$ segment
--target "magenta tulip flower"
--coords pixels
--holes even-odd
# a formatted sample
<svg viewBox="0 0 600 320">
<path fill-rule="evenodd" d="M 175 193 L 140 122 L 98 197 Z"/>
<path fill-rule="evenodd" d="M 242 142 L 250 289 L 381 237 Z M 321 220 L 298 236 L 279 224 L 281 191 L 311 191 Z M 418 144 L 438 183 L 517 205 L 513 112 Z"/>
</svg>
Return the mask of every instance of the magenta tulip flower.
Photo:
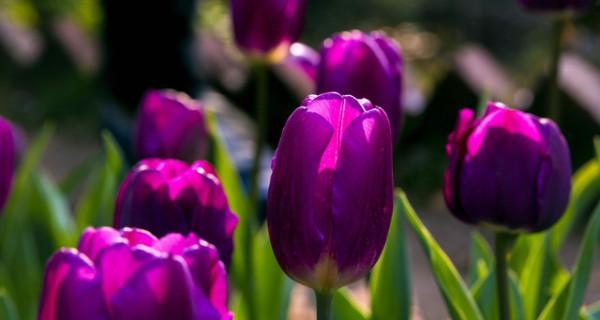
<svg viewBox="0 0 600 320">
<path fill-rule="evenodd" d="M 510 109 L 498 103 L 489 103 L 486 113 L 480 118 L 475 118 L 474 111 L 464 108 L 460 113 L 456 129 L 449 137 L 446 149 L 450 163 L 445 175 L 444 195 L 449 208 L 456 217 L 467 223 L 491 225 L 503 229 L 535 232 L 544 230 L 552 226 L 562 215 L 568 203 L 571 185 L 571 163 L 567 144 L 559 129 L 552 120 L 541 118 L 518 110 Z"/>
<path fill-rule="evenodd" d="M 137 122 L 135 141 L 136 152 L 139 159 L 150 158 L 173 158 L 182 160 L 190 163 L 205 157 L 208 143 L 208 134 L 201 105 L 199 101 L 192 99 L 184 93 L 168 90 L 152 90 L 147 92 L 143 99 Z"/>
<path fill-rule="evenodd" d="M 278 56 L 287 53 L 287 48 L 294 42 L 298 40 L 303 27 L 306 8 L 306 0 L 231 0 L 230 2 L 234 34 L 237 45 L 243 50 L 249 54 L 259 56 Z"/>
<path fill-rule="evenodd" d="M 522 6 L 523 6 L 527 9 L 534 11 L 548 11 L 571 10 L 583 10 L 589 8 L 592 4 L 592 0 L 519 0 Z"/>
<path fill-rule="evenodd" d="M 316 81 L 317 77 L 317 70 L 320 59 L 319 54 L 315 50 L 308 46 L 302 43 L 296 42 L 290 47 L 288 55 L 285 60 L 285 63 L 292 66 L 301 71 L 312 81 Z"/>
<path fill-rule="evenodd" d="M 227 308 L 227 278 L 225 268 L 213 246 L 191 234 L 187 236 L 171 234 L 159 239 L 144 230 L 126 228 L 120 231 L 104 227 L 97 229 L 89 228 L 84 232 L 76 249 L 64 248 L 53 254 L 46 267 L 38 316 L 41 320 L 111 319 L 145 319 L 218 320 L 233 319 Z"/>
<path fill-rule="evenodd" d="M 17 155 L 17 136 L 16 136 L 12 126 L 8 121 L 1 117 L 0 118 L 0 192 L 0 214 L 10 193 L 12 187 L 14 172 L 15 174 L 15 163 Z"/>
<path fill-rule="evenodd" d="M 225 265 L 229 266 L 233 249 L 233 234 L 238 221 L 237 216 L 230 210 L 226 195 L 213 167 L 207 161 L 198 161 L 190 165 L 178 160 L 147 159 L 138 163 L 130 172 L 121 186 L 117 198 L 115 210 L 114 224 L 115 228 L 130 227 L 136 227 L 148 230 L 159 237 L 174 232 L 185 234 L 192 232 L 216 246 Z"/>
<path fill-rule="evenodd" d="M 385 242 L 390 223 L 393 203 L 392 142 L 388 119 L 382 108 L 372 106 L 368 100 L 358 100 L 351 96 L 342 96 L 336 93 L 328 93 L 317 96 L 311 96 L 288 118 L 272 163 L 273 172 L 268 193 L 268 210 L 267 214 L 269 233 L 275 255 L 281 267 L 291 278 L 320 292 L 328 292 L 354 281 L 365 275 L 377 261 Z"/>
<path fill-rule="evenodd" d="M 325 41 L 321 50 L 321 61 L 318 68 L 317 93 L 333 91 L 368 99 L 375 105 L 382 107 L 386 112 L 389 119 L 394 140 L 398 139 L 402 125 L 403 111 L 401 100 L 403 81 L 402 76 L 403 62 L 399 46 L 396 42 L 379 32 L 374 32 L 369 34 L 358 31 L 351 31 L 338 34 Z"/>
</svg>

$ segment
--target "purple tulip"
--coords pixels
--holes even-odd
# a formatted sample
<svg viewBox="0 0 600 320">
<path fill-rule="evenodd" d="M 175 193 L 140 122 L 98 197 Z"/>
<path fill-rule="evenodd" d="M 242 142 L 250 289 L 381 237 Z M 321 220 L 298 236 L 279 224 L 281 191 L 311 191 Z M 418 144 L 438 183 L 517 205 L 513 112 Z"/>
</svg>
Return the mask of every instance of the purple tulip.
<svg viewBox="0 0 600 320">
<path fill-rule="evenodd" d="M 139 159 L 156 157 L 161 158 L 173 158 L 191 162 L 204 158 L 207 147 L 207 131 L 200 102 L 192 99 L 184 93 L 168 90 L 152 90 L 147 92 L 143 100 L 137 121 L 136 136 L 136 152 Z"/>
<path fill-rule="evenodd" d="M 522 6 L 523 6 L 527 9 L 534 11 L 546 11 L 571 10 L 584 10 L 588 8 L 592 5 L 592 0 L 519 0 Z"/>
<path fill-rule="evenodd" d="M 160 239 L 143 230 L 126 228 L 120 231 L 106 227 L 97 229 L 89 228 L 83 233 L 77 249 L 63 248 L 51 257 L 46 267 L 38 318 L 44 320 L 109 319 L 165 319 L 200 320 L 213 319 L 217 320 L 232 319 L 232 315 L 227 308 L 227 277 L 225 269 L 214 247 L 192 234 L 185 236 L 178 234 L 171 234 Z"/>
<path fill-rule="evenodd" d="M 393 139 L 397 141 L 402 126 L 403 108 L 401 103 L 403 82 L 402 76 L 403 62 L 399 45 L 382 33 L 374 32 L 369 34 L 358 31 L 350 31 L 335 35 L 325 41 L 321 50 L 321 60 L 318 71 L 317 89 L 318 93 L 333 91 L 352 95 L 356 97 L 369 99 L 373 104 L 381 107 L 385 110 L 390 121 Z"/>
<path fill-rule="evenodd" d="M 178 160 L 145 159 L 137 164 L 130 172 L 121 186 L 117 198 L 115 210 L 114 228 L 131 227 L 136 227 L 148 230 L 159 237 L 174 232 L 185 234 L 192 232 L 216 246 L 225 265 L 229 266 L 233 249 L 233 234 L 238 221 L 237 216 L 230 210 L 227 199 L 222 186 L 213 168 L 208 162 L 198 161 L 190 165 Z"/>
<path fill-rule="evenodd" d="M 0 196 L 0 213 L 11 191 L 15 169 L 15 163 L 17 155 L 17 136 L 16 136 L 12 126 L 8 121 L 1 117 L 0 118 Z"/>
<path fill-rule="evenodd" d="M 319 54 L 315 50 L 308 46 L 302 43 L 296 42 L 290 47 L 288 56 L 286 58 L 285 62 L 301 71 L 312 81 L 316 81 L 317 77 L 317 70 L 320 59 Z"/>
<path fill-rule="evenodd" d="M 329 291 L 354 281 L 365 275 L 377 261 L 385 242 L 390 222 L 393 204 L 392 143 L 388 119 L 383 109 L 374 106 L 366 99 L 358 100 L 351 96 L 342 96 L 336 93 L 327 93 L 317 96 L 311 96 L 287 119 L 272 165 L 273 172 L 268 193 L 268 211 L 267 215 L 270 237 L 275 255 L 282 269 L 292 278 L 318 291 Z"/>
<path fill-rule="evenodd" d="M 544 230 L 553 225 L 562 215 L 568 203 L 571 185 L 571 165 L 567 143 L 555 123 L 551 120 L 542 118 L 517 110 L 509 109 L 498 103 L 489 103 L 485 115 L 476 120 L 473 110 L 467 109 L 461 110 L 456 129 L 449 137 L 446 149 L 450 163 L 445 175 L 444 195 L 449 208 L 456 217 L 467 223 L 493 225 L 504 229 L 519 230 L 534 232 Z"/>
<path fill-rule="evenodd" d="M 278 56 L 286 53 L 289 45 L 298 40 L 303 26 L 306 7 L 306 0 L 230 0 L 232 16 L 234 35 L 238 46 L 243 50 L 252 55 L 265 56 Z"/>
</svg>

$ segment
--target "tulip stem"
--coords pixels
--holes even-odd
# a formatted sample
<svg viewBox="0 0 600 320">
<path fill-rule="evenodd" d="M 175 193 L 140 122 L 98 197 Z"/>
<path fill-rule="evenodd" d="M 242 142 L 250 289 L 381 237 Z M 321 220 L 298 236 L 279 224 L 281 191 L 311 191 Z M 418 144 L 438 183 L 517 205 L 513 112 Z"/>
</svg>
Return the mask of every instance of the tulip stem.
<svg viewBox="0 0 600 320">
<path fill-rule="evenodd" d="M 331 310 L 332 300 L 333 294 L 328 292 L 323 292 L 315 291 L 316 301 L 317 316 L 317 320 L 331 320 Z"/>
<path fill-rule="evenodd" d="M 499 320 L 510 320 L 510 302 L 508 292 L 507 261 L 507 257 L 509 245 L 511 239 L 511 235 L 504 232 L 498 232 L 495 239 L 496 281 L 498 302 Z"/>
<path fill-rule="evenodd" d="M 556 18 L 553 24 L 553 32 L 552 47 L 548 88 L 547 104 L 548 108 L 547 116 L 552 119 L 558 124 L 560 117 L 561 98 L 560 91 L 560 59 L 562 52 L 566 28 L 569 19 L 566 14 L 562 14 Z"/>
<path fill-rule="evenodd" d="M 254 259 L 253 249 L 254 237 L 258 228 L 258 220 L 260 208 L 260 185 L 261 157 L 266 138 L 268 109 L 267 92 L 268 81 L 267 74 L 268 64 L 264 61 L 260 60 L 253 63 L 257 78 L 255 102 L 256 121 L 255 146 L 254 155 L 251 172 L 249 205 L 247 215 L 244 244 L 245 248 L 245 298 L 247 307 L 248 317 L 251 320 L 258 319 L 255 308 Z"/>
</svg>

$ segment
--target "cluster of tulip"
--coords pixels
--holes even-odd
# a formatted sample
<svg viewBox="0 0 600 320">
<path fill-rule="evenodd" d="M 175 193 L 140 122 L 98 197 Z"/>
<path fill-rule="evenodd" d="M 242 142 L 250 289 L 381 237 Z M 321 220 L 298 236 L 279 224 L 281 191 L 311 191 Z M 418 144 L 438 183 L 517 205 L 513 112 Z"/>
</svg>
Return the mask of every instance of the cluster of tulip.
<svg viewBox="0 0 600 320">
<path fill-rule="evenodd" d="M 393 148 L 400 135 L 403 120 L 402 95 L 403 60 L 399 45 L 382 33 L 344 32 L 325 40 L 320 53 L 297 43 L 307 1 L 231 0 L 231 9 L 236 42 L 248 55 L 269 63 L 284 58 L 299 66 L 316 83 L 315 95 L 309 95 L 287 120 L 272 162 L 272 172 L 267 199 L 267 226 L 273 253 L 282 270 L 292 279 L 315 290 L 319 317 L 327 320 L 331 313 L 331 297 L 337 289 L 366 276 L 380 258 L 388 237 L 394 209 Z M 62 248 L 47 263 L 38 313 L 39 319 L 232 319 L 227 275 L 234 253 L 234 232 L 239 225 L 253 223 L 251 214 L 243 221 L 231 210 L 228 197 L 215 168 L 205 160 L 210 145 L 205 113 L 200 102 L 173 90 L 150 90 L 142 100 L 136 131 L 136 153 L 140 161 L 132 168 L 118 190 L 112 227 L 88 227 L 81 236 L 77 248 Z M 463 109 L 445 147 L 449 160 L 443 191 L 448 208 L 458 219 L 470 224 L 488 226 L 498 234 L 497 267 L 498 311 L 501 319 L 508 319 L 506 249 L 501 246 L 503 237 L 548 230 L 561 218 L 569 202 L 571 187 L 571 166 L 568 146 L 558 126 L 551 120 L 491 102 L 479 117 L 470 109 Z M 9 195 L 16 164 L 17 144 L 13 127 L 0 118 L 0 207 Z M 588 1 L 521 1 L 525 7 L 537 10 L 580 9 L 589 5 Z M 480 319 L 478 311 L 470 318 L 468 310 L 454 307 L 449 310 L 458 319 Z M 253 284 L 236 284 L 248 293 L 243 298 L 251 305 Z M 262 319 L 247 305 L 248 318 Z M 455 299 L 443 290 L 446 300 Z"/>
</svg>

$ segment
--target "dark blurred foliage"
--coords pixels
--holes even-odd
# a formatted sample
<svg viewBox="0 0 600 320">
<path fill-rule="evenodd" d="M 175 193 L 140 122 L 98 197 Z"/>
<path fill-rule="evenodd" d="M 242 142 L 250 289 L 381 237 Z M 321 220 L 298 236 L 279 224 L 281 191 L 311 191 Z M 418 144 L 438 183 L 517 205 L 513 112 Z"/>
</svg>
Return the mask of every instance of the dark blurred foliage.
<svg viewBox="0 0 600 320">
<path fill-rule="evenodd" d="M 0 113 L 32 129 L 47 121 L 93 136 L 98 132 L 89 128 L 109 127 L 125 147 L 128 143 L 132 116 L 141 95 L 147 88 L 171 87 L 194 95 L 203 84 L 219 91 L 249 115 L 253 115 L 255 83 L 252 70 L 248 68 L 248 79 L 239 86 L 230 86 L 215 78 L 221 75 L 199 74 L 193 63 L 197 51 L 190 51 L 196 35 L 194 28 L 207 28 L 220 34 L 226 46 L 232 47 L 226 11 L 229 0 L 155 0 L 143 1 L 89 0 L 0 0 L 0 12 L 9 6 L 20 8 L 17 15 L 29 17 L 25 25 L 39 33 L 43 47 L 41 55 L 30 64 L 18 64 L 0 41 Z M 407 116 L 401 139 L 396 151 L 398 161 L 396 173 L 397 182 L 410 192 L 427 199 L 431 192 L 439 189 L 446 162 L 444 146 L 448 133 L 453 129 L 458 109 L 462 107 L 476 107 L 481 94 L 469 86 L 456 70 L 453 58 L 456 50 L 467 44 L 476 43 L 489 51 L 519 87 L 532 88 L 535 95 L 531 111 L 544 115 L 545 103 L 544 71 L 550 55 L 552 15 L 538 15 L 524 11 L 515 0 L 309 0 L 308 14 L 302 41 L 318 49 L 324 39 L 336 32 L 354 29 L 368 31 L 383 28 L 402 43 L 407 63 L 426 98 L 425 111 L 417 116 Z M 573 151 L 573 161 L 576 167 L 592 155 L 591 135 L 599 131 L 599 125 L 566 95 L 562 126 Z M 600 63 L 600 2 L 589 12 L 575 17 L 567 47 L 598 67 Z M 91 72 L 82 70 L 56 34 L 56 21 L 66 18 L 74 20 L 83 34 L 96 42 L 102 57 L 99 68 Z M 272 70 L 269 74 L 270 90 L 269 94 L 270 114 L 269 143 L 275 148 L 284 122 L 301 100 Z"/>
</svg>

